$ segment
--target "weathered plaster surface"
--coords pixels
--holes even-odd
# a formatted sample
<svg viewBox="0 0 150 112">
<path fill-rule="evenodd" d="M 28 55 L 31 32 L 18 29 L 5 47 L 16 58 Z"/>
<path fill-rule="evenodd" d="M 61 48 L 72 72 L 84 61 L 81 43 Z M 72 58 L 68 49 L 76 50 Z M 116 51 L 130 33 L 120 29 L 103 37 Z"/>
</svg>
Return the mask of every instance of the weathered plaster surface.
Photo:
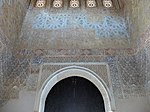
<svg viewBox="0 0 150 112">
<path fill-rule="evenodd" d="M 150 34 L 150 27 L 147 28 L 150 19 L 148 14 L 149 8 L 149 0 L 141 1 L 134 0 L 131 8 L 129 4 L 124 16 L 124 14 L 117 14 L 114 12 L 108 13 L 108 11 L 99 9 L 93 9 L 87 13 L 82 15 L 81 19 L 77 18 L 77 23 L 67 29 L 62 25 L 60 30 L 58 23 L 57 28 L 51 24 L 47 27 L 48 24 L 46 24 L 46 29 L 41 27 L 37 28 L 38 25 L 34 23 L 39 19 L 38 13 L 46 12 L 48 14 L 48 18 L 54 17 L 56 19 L 55 15 L 58 15 L 65 10 L 59 11 L 59 14 L 54 14 L 57 10 L 53 10 L 53 15 L 50 10 L 40 9 L 28 9 L 27 15 L 23 18 L 26 12 L 26 6 L 22 3 L 26 2 L 17 1 L 9 2 L 12 4 L 3 3 L 0 7 L 0 16 L 0 39 L 0 100 L 1 104 L 6 105 L 3 107 L 11 107 L 14 102 L 23 102 L 21 97 L 19 95 L 23 89 L 30 94 L 30 90 L 37 94 L 38 85 L 39 81 L 40 68 L 45 62 L 52 65 L 44 68 L 43 73 L 47 73 L 51 74 L 60 69 L 67 66 L 79 65 L 88 68 L 93 71 L 99 73 L 104 73 L 99 75 L 105 82 L 108 86 L 112 87 L 116 105 L 116 112 L 125 112 L 127 105 L 133 108 L 128 108 L 128 112 L 148 112 L 150 109 L 148 108 L 149 102 L 147 99 L 150 97 L 149 87 L 150 75 L 150 40 L 149 42 Z M 113 19 L 117 17 L 121 18 L 126 21 L 128 28 L 129 26 L 128 32 L 123 33 L 129 33 L 129 38 L 112 36 L 109 35 L 105 31 L 103 36 L 96 35 L 97 28 L 95 24 L 99 23 L 102 18 L 107 17 L 111 14 L 113 15 Z M 107 63 L 109 68 L 110 76 L 109 76 L 111 80 L 108 81 L 108 77 L 106 75 L 108 71 L 101 66 L 90 64 L 87 63 Z M 26 108 L 30 107 L 29 112 L 34 112 L 34 106 L 25 105 Z M 98 11 L 102 12 L 103 17 L 99 13 L 99 18 L 96 18 L 97 12 Z M 87 26 L 87 21 L 92 23 L 92 27 Z M 133 13 L 128 13 L 134 6 L 135 10 L 131 11 Z M 78 10 L 71 12 L 77 15 Z M 89 18 L 87 14 L 91 14 L 93 18 Z M 57 22 L 53 20 L 53 24 Z M 66 63 L 69 65 L 62 65 Z M 35 103 L 33 99 L 31 102 Z M 34 99 L 34 95 L 31 97 Z M 20 107 L 24 107 L 21 104 Z M 148 7 L 143 7 L 146 5 Z M 85 17 L 87 19 L 82 19 Z M 118 25 L 115 24 L 117 28 Z M 82 23 L 78 23 L 79 21 Z M 143 32 L 145 30 L 147 32 Z M 110 36 L 108 39 L 108 35 Z"/>
</svg>

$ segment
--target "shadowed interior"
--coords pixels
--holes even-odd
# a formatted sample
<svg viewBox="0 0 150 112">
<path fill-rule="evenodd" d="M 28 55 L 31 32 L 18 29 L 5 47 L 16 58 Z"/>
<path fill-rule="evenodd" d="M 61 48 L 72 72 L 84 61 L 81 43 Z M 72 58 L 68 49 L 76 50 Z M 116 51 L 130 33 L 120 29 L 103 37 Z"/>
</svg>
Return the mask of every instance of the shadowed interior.
<svg viewBox="0 0 150 112">
<path fill-rule="evenodd" d="M 94 84 L 87 80 L 83 78 L 79 77 L 69 77 L 59 82 L 52 88 L 47 97 L 45 105 L 45 111 L 43 112 L 105 112 L 104 103 L 103 99 L 101 94 Z"/>
</svg>

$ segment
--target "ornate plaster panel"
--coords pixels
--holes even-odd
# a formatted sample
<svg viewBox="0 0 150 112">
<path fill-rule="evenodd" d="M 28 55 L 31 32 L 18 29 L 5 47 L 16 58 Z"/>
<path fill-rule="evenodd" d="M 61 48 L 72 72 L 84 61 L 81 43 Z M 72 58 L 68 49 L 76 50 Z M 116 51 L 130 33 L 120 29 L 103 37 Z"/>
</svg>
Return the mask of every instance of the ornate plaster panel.
<svg viewBox="0 0 150 112">
<path fill-rule="evenodd" d="M 90 18 L 85 14 L 65 14 L 64 13 L 60 14 L 51 14 L 44 12 L 35 16 L 34 20 L 35 20 L 33 24 L 33 28 L 38 29 L 55 30 L 65 29 L 72 28 L 76 29 L 77 28 L 83 28 L 86 32 L 86 29 L 95 31 L 95 34 L 97 38 L 127 38 L 129 37 L 126 23 L 123 17 L 116 16 L 110 15 L 106 15 L 101 18 L 97 19 L 97 21 L 96 22 L 92 22 L 91 18 Z"/>
<path fill-rule="evenodd" d="M 29 46 L 33 48 L 46 49 L 44 48 L 51 49 L 81 49 L 110 48 L 129 48 L 131 44 L 130 43 L 130 39 L 128 32 L 128 26 L 126 23 L 125 19 L 120 15 L 106 11 L 105 11 L 98 9 L 99 14 L 97 16 L 96 10 L 90 11 L 82 10 L 79 14 L 78 11 L 69 10 L 64 13 L 63 11 L 55 12 L 57 11 L 47 11 L 45 10 L 41 11 L 35 9 L 28 11 L 28 12 L 24 21 L 22 29 L 21 38 L 27 42 Z"/>
<path fill-rule="evenodd" d="M 141 52 L 135 56 L 124 57 L 120 57 L 118 61 L 119 69 L 121 77 L 122 83 L 122 85 L 123 91 L 125 98 L 127 94 L 130 94 L 134 96 L 139 95 L 144 96 L 146 93 L 145 89 L 146 81 L 146 77 L 147 77 L 146 75 L 148 71 L 147 70 L 146 65 L 147 61 L 146 60 L 146 56 L 144 51 Z"/>
</svg>

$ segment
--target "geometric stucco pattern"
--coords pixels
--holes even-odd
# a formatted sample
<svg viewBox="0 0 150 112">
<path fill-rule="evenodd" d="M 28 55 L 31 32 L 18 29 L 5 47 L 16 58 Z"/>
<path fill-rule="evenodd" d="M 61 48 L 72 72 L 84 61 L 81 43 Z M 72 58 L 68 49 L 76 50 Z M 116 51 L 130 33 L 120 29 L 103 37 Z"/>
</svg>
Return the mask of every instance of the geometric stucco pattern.
<svg viewBox="0 0 150 112">
<path fill-rule="evenodd" d="M 147 77 L 146 76 L 147 72 L 146 65 L 147 64 L 145 52 L 143 50 L 143 52 L 136 54 L 138 55 L 133 56 L 123 57 L 119 57 L 118 63 L 121 79 L 122 83 L 122 87 L 124 95 L 124 97 L 129 94 L 134 96 L 135 95 L 141 95 L 141 96 L 146 94 L 145 90 L 146 80 Z"/>
<path fill-rule="evenodd" d="M 69 65 L 73 65 L 71 63 L 90 62 L 106 62 L 109 66 L 113 89 L 117 96 L 117 97 L 124 98 L 131 96 L 141 96 L 145 95 L 146 73 L 147 74 L 146 64 L 147 62 L 145 52 L 141 52 L 136 55 L 130 56 L 102 56 L 98 55 L 96 56 L 88 55 L 74 56 L 75 57 L 71 56 L 63 57 L 65 56 L 55 57 L 49 56 L 49 58 L 46 56 L 45 58 L 32 58 L 32 62 L 31 62 L 33 66 L 31 70 L 33 72 L 31 73 L 36 73 L 40 71 L 36 69 L 39 69 L 37 65 L 39 65 L 42 63 L 58 63 L 56 62 L 63 63 L 70 63 Z M 83 65 L 82 65 L 98 73 L 99 72 L 94 70 L 98 70 L 96 66 L 95 67 L 91 65 L 85 66 L 87 64 Z M 54 67 L 51 71 L 52 73 L 57 70 L 64 67 L 58 66 L 51 66 Z M 106 82 L 107 84 L 107 80 L 105 80 Z M 104 78 L 102 79 L 107 79 L 105 78 Z M 38 60 L 40 59 L 40 61 Z M 34 85 L 36 85 L 35 83 Z M 139 66 L 136 66 L 137 65 Z M 55 71 L 52 71 L 53 70 Z"/>
<path fill-rule="evenodd" d="M 119 97 L 127 97 L 131 95 L 141 96 L 145 95 L 146 74 L 146 60 L 145 53 L 142 52 L 137 55 L 133 56 L 97 56 L 97 58 L 93 56 L 85 56 L 83 55 L 79 57 L 70 57 L 64 58 L 63 56 L 61 57 L 51 57 L 51 55 L 49 60 L 47 56 L 45 59 L 40 59 L 45 63 L 57 62 L 62 63 L 71 63 L 69 64 L 76 62 L 78 63 L 83 62 L 105 62 L 109 65 L 111 78 L 112 82 L 112 87 L 113 85 L 114 92 L 116 92 Z M 39 73 L 39 70 L 37 70 L 37 64 L 41 65 L 41 60 L 40 63 L 36 63 L 40 61 L 36 61 L 33 59 L 32 63 L 35 67 L 36 64 L 36 66 L 32 71 L 33 73 L 38 71 Z M 58 70 L 60 66 L 57 69 L 57 67 L 54 69 L 52 70 Z M 91 64 L 91 67 L 89 66 L 94 71 Z M 137 65 L 138 63 L 138 66 L 134 66 Z"/>
<path fill-rule="evenodd" d="M 146 52 L 147 61 L 146 65 L 147 71 L 147 82 L 146 80 L 147 84 L 146 86 L 147 90 L 147 94 L 150 95 L 150 85 L 149 87 L 150 81 L 150 68 L 149 70 L 150 66 L 150 27 L 149 25 L 148 29 L 145 34 L 143 38 L 145 39 L 143 39 L 145 44 L 144 43 L 144 48 Z"/>
<path fill-rule="evenodd" d="M 36 88 L 38 81 L 34 81 L 38 79 L 39 72 L 39 66 L 43 63 L 47 63 L 56 62 L 63 63 L 70 62 L 68 63 L 78 62 L 76 63 L 85 62 L 104 62 L 108 63 L 110 70 L 110 78 L 111 76 L 113 90 L 116 96 L 116 97 L 123 98 L 129 97 L 133 95 L 139 96 L 143 96 L 145 93 L 146 71 L 146 61 L 145 63 L 146 56 L 144 51 L 139 53 L 135 55 L 130 55 L 133 53 L 131 49 L 126 50 L 129 52 L 121 54 L 115 56 L 111 50 L 101 50 L 101 55 L 98 51 L 98 50 L 94 52 L 91 50 L 67 50 L 66 54 L 63 50 L 48 50 L 50 51 L 44 50 L 36 50 L 36 52 L 31 50 L 25 49 L 24 50 L 18 51 L 17 52 L 12 54 L 8 54 L 7 50 L 5 51 L 7 52 L 2 54 L 2 61 L 3 65 L 2 69 L 4 78 L 3 79 L 3 94 L 2 99 L 7 100 L 5 99 L 17 98 L 19 93 L 19 90 L 27 86 L 31 90 L 35 91 L 37 87 Z M 99 67 L 93 66 L 84 66 L 98 73 Z M 63 67 L 64 66 L 54 67 L 53 65 L 52 71 L 57 70 Z M 107 84 L 107 77 L 103 77 L 103 78 L 106 82 Z M 97 54 L 94 53 L 99 53 Z M 136 64 L 137 66 L 134 65 Z M 35 86 L 33 87 L 30 86 Z"/>
<path fill-rule="evenodd" d="M 56 49 L 89 49 L 94 48 L 92 49 L 99 48 L 118 48 L 121 46 L 125 46 L 120 48 L 129 48 L 130 44 L 130 36 L 128 32 L 128 24 L 124 17 L 123 16 L 118 14 L 114 11 L 110 12 L 107 10 L 102 10 L 98 9 L 98 10 L 100 14 L 94 13 L 91 11 L 81 10 L 79 14 L 76 10 L 73 14 L 72 11 L 74 10 L 66 10 L 65 13 L 61 9 L 59 13 L 56 11 L 47 10 L 29 9 L 24 20 L 21 34 L 21 38 L 25 40 L 28 44 L 31 49 L 34 48 L 44 49 L 47 48 L 47 50 Z M 68 32 L 73 32 L 71 33 Z"/>
<path fill-rule="evenodd" d="M 12 54 L 10 58 L 8 54 L 6 55 L 3 54 L 2 58 L 3 68 L 2 66 L 3 80 L 3 94 L 2 99 L 6 99 L 5 100 L 13 98 L 17 98 L 20 90 L 25 87 L 29 88 L 29 90 L 36 91 L 38 82 L 39 72 L 39 68 L 41 64 L 46 63 L 58 63 L 56 62 L 63 63 L 71 63 L 69 64 L 76 62 L 74 63 L 100 62 L 104 62 L 108 64 L 109 66 L 112 85 L 115 96 L 121 98 L 126 98 L 132 96 L 141 96 L 145 95 L 145 90 L 146 78 L 147 72 L 148 74 L 146 67 L 147 62 L 146 61 L 146 57 L 145 53 L 142 52 L 134 56 L 126 56 L 120 55 L 116 56 L 106 55 L 82 55 L 84 54 L 78 55 L 71 55 L 73 56 L 65 55 L 59 55 L 53 56 L 35 54 L 34 52 L 22 51 L 20 53 Z M 97 73 L 101 73 L 105 69 L 99 69 L 102 67 L 98 66 L 88 65 L 84 64 L 86 65 L 80 65 L 90 69 Z M 49 70 L 46 72 L 52 73 L 59 69 L 60 69 L 66 66 L 56 66 L 52 65 L 50 71 Z M 105 70 L 104 75 L 100 75 L 104 81 L 108 84 L 107 80 L 108 81 L 106 72 Z"/>
<path fill-rule="evenodd" d="M 21 85 L 24 79 L 25 79 L 21 73 L 23 73 L 23 66 L 27 66 L 19 59 L 18 60 L 14 52 L 16 51 L 15 46 L 14 48 L 15 43 L 16 45 L 15 40 L 20 34 L 22 24 L 21 24 L 25 15 L 29 2 L 29 0 L 1 0 L 0 3 L 0 89 L 0 106 L 4 103 L 9 99 L 14 98 L 18 98 L 19 93 L 18 95 L 19 86 L 17 85 Z"/>
<path fill-rule="evenodd" d="M 48 57 L 45 59 L 41 59 L 43 60 L 43 64 L 45 63 L 49 64 L 44 66 L 43 65 L 42 74 L 42 79 L 40 79 L 42 82 L 51 74 L 60 69 L 64 67 L 71 66 L 73 65 L 80 66 L 88 68 L 98 74 L 105 82 L 108 86 L 109 87 L 110 87 L 110 83 L 108 78 L 108 74 L 106 68 L 106 66 L 102 65 L 101 66 L 101 62 L 108 62 L 111 74 L 110 74 L 112 78 L 114 74 L 115 76 L 113 77 L 119 80 L 115 80 L 114 81 L 114 87 L 117 83 L 118 87 L 120 84 L 118 81 L 120 80 L 117 77 L 116 71 L 115 70 L 117 69 L 114 63 L 115 61 L 114 57 L 97 56 L 85 56 L 83 55 L 79 57 L 66 57 L 68 58 L 62 57 L 50 57 L 50 59 L 48 59 Z M 39 65 L 40 67 L 41 63 L 36 63 L 40 61 L 35 61 L 33 58 L 34 62 L 32 60 L 31 74 L 34 74 L 35 77 L 35 74 L 39 74 Z M 32 84 L 29 82 L 27 82 L 34 86 L 38 85 L 36 84 Z M 37 88 L 35 87 L 28 87 L 31 88 Z M 89 62 L 88 63 L 88 64 L 85 63 Z M 117 89 L 120 88 L 120 87 L 117 88 Z M 33 82 L 36 83 L 38 82 Z"/>
<path fill-rule="evenodd" d="M 12 61 L 10 61 L 11 65 L 14 65 L 9 67 L 9 68 L 13 68 L 10 70 L 11 74 L 5 74 L 4 83 L 5 90 L 5 94 L 4 99 L 8 99 L 12 97 L 12 98 L 15 97 L 7 94 L 9 90 L 10 91 L 13 92 L 17 92 L 17 87 L 21 89 L 20 87 L 28 86 L 35 86 L 33 87 L 28 87 L 32 89 L 31 90 L 35 91 L 36 89 L 37 81 L 33 81 L 34 80 L 33 75 L 37 77 L 38 77 L 39 71 L 39 66 L 43 63 L 58 63 L 56 62 L 63 63 L 70 63 L 69 65 L 73 65 L 71 63 L 90 62 L 105 62 L 109 65 L 110 71 L 110 76 L 112 81 L 113 91 L 116 93 L 117 97 L 123 98 L 127 97 L 131 95 L 136 95 L 140 96 L 145 94 L 145 89 L 146 73 L 146 69 L 145 64 L 146 66 L 145 58 L 146 60 L 145 53 L 142 52 L 137 55 L 133 56 L 113 56 L 95 55 L 97 56 L 87 55 L 74 56 L 68 57 L 70 56 L 64 57 L 65 56 L 56 57 L 52 57 L 50 56 L 49 58 L 46 56 L 33 53 L 34 52 L 21 51 L 20 54 L 16 53 L 17 54 L 11 57 Z M 82 65 L 98 73 L 101 71 L 100 67 L 91 65 L 85 65 L 87 64 L 83 65 Z M 65 66 L 52 66 L 50 73 L 52 73 L 57 70 L 62 68 Z M 107 75 L 103 75 L 106 77 L 101 76 L 105 81 L 108 85 L 108 82 Z M 34 83 L 36 84 L 32 84 L 32 81 Z M 142 91 L 144 92 L 142 94 L 141 90 Z M 139 66 L 135 66 L 135 64 L 137 65 Z M 33 74 L 37 74 L 38 75 L 35 75 Z"/>
<path fill-rule="evenodd" d="M 147 12 L 142 15 L 143 17 L 138 16 L 142 10 L 135 6 L 132 13 L 135 14 L 133 24 L 136 25 L 132 28 L 132 23 L 128 17 L 127 10 L 125 10 L 126 14 L 121 15 L 119 11 L 117 12 L 99 9 L 93 8 L 82 10 L 82 8 L 76 11 L 69 10 L 64 7 L 60 10 L 51 8 L 51 6 L 48 10 L 42 9 L 32 8 L 32 6 L 27 10 L 30 0 L 0 0 L 0 89 L 0 107 L 6 104 L 9 99 L 18 99 L 19 93 L 22 89 L 35 92 L 38 90 L 40 66 L 45 63 L 51 64 L 52 65 L 43 67 L 42 82 L 51 74 L 64 67 L 74 65 L 80 66 L 88 68 L 98 74 L 113 91 L 115 98 L 124 99 L 132 97 L 142 97 L 146 95 L 150 95 L 150 87 L 148 81 L 150 85 L 150 26 L 145 34 L 145 31 L 142 38 L 137 43 L 138 48 L 132 46 L 131 38 L 137 39 L 132 37 L 130 30 L 132 29 L 135 33 L 138 25 L 142 30 L 147 23 L 146 19 L 149 12 L 149 7 L 146 8 Z M 109 84 L 106 66 L 90 64 L 86 63 L 107 63 L 109 67 L 110 73 L 111 84 Z M 140 25 L 136 23 L 137 18 L 139 21 Z M 95 13 L 95 9 L 100 13 Z M 68 65 L 63 65 L 64 63 L 68 63 Z M 132 0 L 138 2 L 139 0 Z M 142 24 L 144 20 L 145 24 Z"/>
<path fill-rule="evenodd" d="M 5 44 L 5 41 L 1 40 L 0 47 L 4 48 L 0 50 L 0 73 L 1 71 L 0 78 L 0 84 L 1 89 L 0 91 L 1 95 L 0 104 L 7 100 L 11 99 L 18 98 L 19 92 L 22 88 L 26 87 L 35 92 L 37 88 L 37 81 L 39 74 L 39 66 L 44 63 L 75 63 L 99 62 L 98 63 L 104 62 L 109 65 L 111 81 L 112 83 L 113 91 L 116 97 L 122 98 L 126 98 L 132 96 L 141 96 L 145 95 L 145 86 L 148 80 L 150 80 L 150 72 L 148 68 L 150 65 L 150 53 L 149 48 L 150 44 L 147 43 L 146 47 L 140 51 L 136 54 L 137 50 L 133 48 L 123 49 L 112 49 L 114 48 L 106 49 L 48 49 L 32 48 L 32 45 L 28 46 L 29 42 L 25 47 L 21 44 L 13 48 L 13 52 L 9 49 L 11 45 L 9 43 Z M 104 71 L 104 76 L 101 76 L 105 81 L 108 85 L 108 78 L 105 69 L 101 69 L 103 68 L 99 66 L 86 65 L 82 65 L 96 72 L 97 73 L 101 71 Z M 81 18 L 76 18 L 81 26 L 87 27 L 87 19 L 82 16 Z M 57 70 L 65 66 L 53 66 L 52 64 L 50 71 L 52 73 Z M 120 29 L 127 30 L 124 25 L 117 28 Z M 27 42 L 25 38 L 20 38 L 21 41 Z M 29 37 L 28 41 L 35 42 Z M 89 28 L 95 27 L 97 26 L 88 26 Z M 48 14 L 48 18 L 53 19 L 53 17 L 51 18 Z M 61 21 L 58 17 L 56 20 Z M 58 21 L 51 20 L 55 23 Z M 49 26 L 50 27 L 55 29 L 55 27 Z M 124 36 L 127 36 L 126 31 Z M 28 33 L 27 31 L 23 33 Z M 10 38 L 6 36 L 5 38 Z M 5 40 L 7 39 L 1 38 Z M 2 19 L 5 20 L 5 18 Z M 8 39 L 10 43 L 10 40 Z M 14 41 L 19 42 L 20 41 Z"/>
<path fill-rule="evenodd" d="M 39 86 L 41 87 L 44 82 L 50 75 L 58 70 L 60 70 L 62 68 L 70 66 L 81 66 L 89 69 L 96 73 L 100 78 L 101 76 L 102 81 L 103 79 L 104 81 L 109 88 L 110 88 L 110 85 L 111 87 L 109 80 L 111 79 L 109 79 L 110 77 L 108 73 L 107 72 L 108 70 L 106 64 L 96 63 L 89 63 L 91 62 L 87 63 L 89 64 L 81 62 L 75 63 L 77 62 L 73 63 L 67 62 L 69 63 L 52 63 L 44 64 L 42 67 L 41 73 L 43 73 L 38 75 L 42 75 L 41 79 L 38 79 L 41 81 L 39 82 L 40 84 Z"/>
<path fill-rule="evenodd" d="M 38 29 L 56 30 L 65 28 L 69 28 L 73 27 L 76 28 L 83 27 L 81 28 L 87 29 L 94 30 L 98 38 L 128 38 L 128 32 L 126 23 L 123 17 L 109 15 L 105 15 L 105 16 L 98 19 L 97 22 L 91 22 L 89 17 L 85 14 L 67 14 L 62 13 L 58 14 L 50 14 L 46 12 L 42 12 L 42 13 L 35 16 L 34 20 L 35 20 L 33 24 L 33 28 Z"/>
</svg>

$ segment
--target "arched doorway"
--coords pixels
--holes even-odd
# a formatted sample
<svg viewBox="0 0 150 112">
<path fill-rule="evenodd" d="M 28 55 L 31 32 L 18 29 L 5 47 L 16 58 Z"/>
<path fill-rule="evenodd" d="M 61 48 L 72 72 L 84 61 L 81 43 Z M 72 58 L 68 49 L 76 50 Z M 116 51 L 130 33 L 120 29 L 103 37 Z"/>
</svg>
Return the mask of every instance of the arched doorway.
<svg viewBox="0 0 150 112">
<path fill-rule="evenodd" d="M 105 112 L 104 102 L 102 96 L 100 92 L 95 85 L 86 79 L 81 77 L 77 77 L 73 76 L 62 80 L 57 83 L 50 91 L 46 99 L 44 112 Z"/>
<path fill-rule="evenodd" d="M 104 102 L 105 112 L 113 112 L 114 109 L 115 111 L 115 105 L 114 100 L 112 94 L 111 94 L 109 89 L 105 83 L 97 74 L 90 70 L 84 67 L 76 66 L 70 66 L 61 69 L 50 75 L 47 79 L 43 84 L 41 88 L 38 92 L 35 103 L 35 111 L 38 112 L 44 112 L 46 99 L 50 91 L 55 85 L 56 84 L 60 81 L 67 78 L 75 76 L 84 78 L 88 80 L 96 86 L 100 92 L 103 98 Z"/>
</svg>

